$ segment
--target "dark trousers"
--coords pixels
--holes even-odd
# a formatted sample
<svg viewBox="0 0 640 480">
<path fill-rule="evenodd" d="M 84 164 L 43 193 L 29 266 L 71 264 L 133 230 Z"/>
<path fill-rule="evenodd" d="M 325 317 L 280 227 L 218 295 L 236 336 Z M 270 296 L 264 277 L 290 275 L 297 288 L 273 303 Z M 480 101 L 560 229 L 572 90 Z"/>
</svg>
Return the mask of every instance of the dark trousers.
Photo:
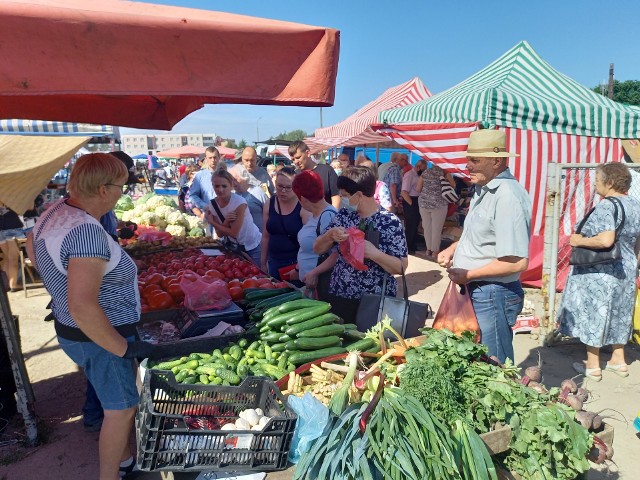
<svg viewBox="0 0 640 480">
<path fill-rule="evenodd" d="M 412 201 L 411 205 L 404 200 L 402 201 L 404 213 L 405 225 L 405 230 L 407 245 L 409 251 L 415 251 L 417 246 L 416 243 L 419 225 L 421 220 L 418 203 L 418 196 L 414 197 L 410 197 Z"/>
</svg>

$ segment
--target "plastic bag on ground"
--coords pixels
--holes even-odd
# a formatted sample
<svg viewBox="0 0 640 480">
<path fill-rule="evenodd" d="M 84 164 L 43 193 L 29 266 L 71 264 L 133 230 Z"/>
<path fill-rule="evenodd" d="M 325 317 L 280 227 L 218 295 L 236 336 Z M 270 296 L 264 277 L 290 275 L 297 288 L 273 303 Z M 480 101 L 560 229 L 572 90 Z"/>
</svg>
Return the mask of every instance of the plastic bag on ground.
<svg viewBox="0 0 640 480">
<path fill-rule="evenodd" d="M 205 310 L 221 310 L 227 307 L 231 304 L 232 300 L 225 282 L 221 280 L 216 280 L 211 283 L 204 281 L 202 277 L 196 273 L 190 270 L 186 270 L 183 275 L 179 283 L 185 295 L 184 300 L 184 307 L 190 310 L 196 311 Z"/>
<path fill-rule="evenodd" d="M 358 270 L 364 271 L 369 269 L 364 263 L 364 249 L 365 233 L 356 227 L 351 227 L 346 230 L 346 233 L 350 236 L 346 241 L 341 242 L 339 247 L 345 261 Z"/>
<path fill-rule="evenodd" d="M 301 455 L 309 451 L 314 440 L 318 438 L 323 432 L 329 420 L 329 409 L 312 395 L 307 391 L 302 398 L 292 395 L 288 396 L 288 402 L 290 406 L 298 416 L 295 431 L 291 442 L 288 460 L 292 463 L 296 463 L 300 460 Z"/>
<path fill-rule="evenodd" d="M 463 331 L 471 331 L 476 334 L 475 341 L 480 342 L 481 336 L 480 329 L 468 291 L 464 286 L 459 286 L 453 282 L 450 282 L 444 295 L 434 320 L 433 329 L 445 329 L 450 331 L 459 336 Z M 461 288 L 465 290 L 461 294 Z"/>
</svg>

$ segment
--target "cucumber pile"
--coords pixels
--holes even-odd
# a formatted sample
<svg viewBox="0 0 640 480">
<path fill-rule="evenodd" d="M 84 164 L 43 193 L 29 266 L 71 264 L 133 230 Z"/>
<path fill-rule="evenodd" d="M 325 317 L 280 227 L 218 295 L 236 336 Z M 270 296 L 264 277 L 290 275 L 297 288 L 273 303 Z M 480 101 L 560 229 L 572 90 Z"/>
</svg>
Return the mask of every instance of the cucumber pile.
<svg viewBox="0 0 640 480">
<path fill-rule="evenodd" d="M 154 370 L 171 371 L 175 376 L 176 381 L 183 384 L 224 385 L 238 385 L 247 375 L 258 376 L 265 376 L 277 381 L 295 369 L 294 365 L 288 361 L 289 355 L 284 352 L 273 352 L 270 346 L 258 340 L 251 343 L 244 338 L 235 343 L 231 343 L 222 350 L 217 348 L 210 353 L 193 353 L 188 356 L 158 363 L 150 363 L 148 367 Z"/>
<path fill-rule="evenodd" d="M 246 312 L 251 322 L 257 322 L 261 321 L 265 312 L 270 308 L 292 300 L 302 299 L 303 295 L 299 290 L 295 290 L 289 287 L 277 289 L 245 289 L 244 293 L 244 297 L 247 307 Z"/>
<path fill-rule="evenodd" d="M 288 356 L 288 362 L 297 366 L 325 357 L 356 349 L 361 351 L 372 350 L 378 351 L 379 346 L 375 340 L 365 337 L 363 333 L 358 332 L 355 324 L 342 324 L 342 319 L 330 312 L 331 304 L 324 302 L 305 298 L 292 300 L 269 308 L 262 313 L 262 319 L 257 324 L 260 334 L 260 340 L 269 346 L 273 352 L 285 352 Z"/>
</svg>

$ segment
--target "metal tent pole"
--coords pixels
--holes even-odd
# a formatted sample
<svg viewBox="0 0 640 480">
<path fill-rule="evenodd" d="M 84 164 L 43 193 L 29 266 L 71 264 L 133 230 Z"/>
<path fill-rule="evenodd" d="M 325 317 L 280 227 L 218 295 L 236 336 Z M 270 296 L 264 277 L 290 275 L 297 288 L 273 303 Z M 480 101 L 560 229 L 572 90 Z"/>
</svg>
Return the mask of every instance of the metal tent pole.
<svg viewBox="0 0 640 480">
<path fill-rule="evenodd" d="M 7 345 L 7 349 L 16 386 L 17 408 L 24 420 L 27 438 L 27 446 L 35 446 L 37 442 L 37 424 L 34 412 L 35 397 L 28 376 L 25 363 L 22 354 L 18 340 L 18 335 L 15 323 L 12 316 L 7 295 L 8 283 L 4 275 L 0 275 L 0 321 Z"/>
</svg>

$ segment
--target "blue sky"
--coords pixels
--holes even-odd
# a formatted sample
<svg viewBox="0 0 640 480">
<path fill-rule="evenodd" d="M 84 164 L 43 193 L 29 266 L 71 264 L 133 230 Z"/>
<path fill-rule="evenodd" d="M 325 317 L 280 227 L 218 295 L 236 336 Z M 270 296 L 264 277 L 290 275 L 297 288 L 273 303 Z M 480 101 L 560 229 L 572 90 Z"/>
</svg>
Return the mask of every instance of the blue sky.
<svg viewBox="0 0 640 480">
<path fill-rule="evenodd" d="M 387 90 L 418 75 L 433 94 L 455 85 L 493 61 L 521 40 L 525 40 L 555 69 L 590 87 L 608 79 L 609 63 L 614 63 L 616 80 L 640 80 L 640 33 L 639 22 L 640 4 L 637 0 L 595 1 L 590 0 L 492 1 L 477 2 L 448 0 L 432 1 L 325 0 L 321 2 L 280 0 L 197 1 L 193 0 L 147 0 L 152 3 L 200 8 L 335 28 L 341 31 L 341 48 L 334 106 L 323 108 L 323 125 L 328 126 L 340 121 Z M 174 127 L 173 132 L 186 133 L 214 132 L 223 137 L 254 142 L 258 128 L 261 140 L 295 128 L 311 132 L 320 126 L 319 108 L 240 105 L 209 105 L 187 117 Z M 132 133 L 140 130 L 122 128 L 121 133 Z"/>
</svg>

